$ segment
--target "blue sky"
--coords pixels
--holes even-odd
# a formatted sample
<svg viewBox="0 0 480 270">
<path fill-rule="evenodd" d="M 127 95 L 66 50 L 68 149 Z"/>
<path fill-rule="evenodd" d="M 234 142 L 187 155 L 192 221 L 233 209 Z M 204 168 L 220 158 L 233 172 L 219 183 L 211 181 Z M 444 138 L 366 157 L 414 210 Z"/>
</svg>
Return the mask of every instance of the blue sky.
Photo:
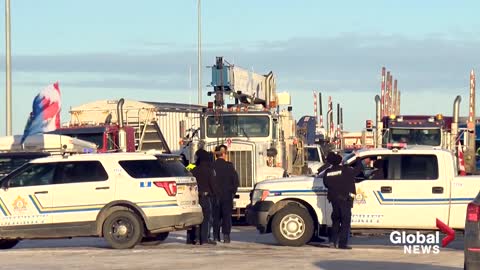
<svg viewBox="0 0 480 270">
<path fill-rule="evenodd" d="M 462 113 L 467 110 L 469 71 L 473 68 L 478 69 L 480 61 L 480 21 L 476 18 L 480 5 L 478 1 L 345 1 L 335 3 L 328 1 L 258 1 L 250 0 L 238 1 L 202 0 L 203 66 L 212 65 L 216 56 L 223 56 L 234 64 L 266 74 L 271 70 L 276 74 L 278 91 L 291 92 L 295 117 L 313 113 L 312 90 L 321 90 L 325 98 L 329 95 L 343 106 L 346 129 L 359 131 L 364 125 L 364 119 L 374 119 L 374 95 L 379 93 L 381 68 L 384 64 L 399 81 L 399 88 L 402 92 L 402 113 L 439 113 L 450 114 L 455 95 L 462 95 Z M 22 133 L 35 94 L 46 85 L 59 80 L 63 98 L 62 121 L 69 121 L 68 108 L 99 99 L 116 99 L 121 97 L 143 100 L 196 103 L 196 81 L 197 0 L 161 1 L 118 1 L 12 0 L 12 45 L 14 121 L 14 134 Z M 5 132 L 4 98 L 0 99 L 0 134 Z M 210 71 L 205 68 L 202 73 L 204 86 L 210 81 Z M 0 42 L 0 51 L 5 52 L 4 42 Z M 0 85 L 5 85 L 5 76 L 1 76 Z M 191 85 L 189 79 L 189 67 L 192 71 Z M 1 19 L 0 30 L 5 28 Z M 5 14 L 1 4 L 0 14 Z M 4 64 L 4 52 L 0 58 Z"/>
</svg>

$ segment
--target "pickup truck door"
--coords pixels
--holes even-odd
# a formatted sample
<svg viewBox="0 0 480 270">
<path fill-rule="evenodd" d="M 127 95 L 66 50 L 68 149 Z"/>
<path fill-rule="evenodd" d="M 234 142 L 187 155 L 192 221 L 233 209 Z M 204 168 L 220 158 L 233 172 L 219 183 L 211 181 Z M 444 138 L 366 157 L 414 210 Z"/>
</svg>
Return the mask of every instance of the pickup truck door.
<svg viewBox="0 0 480 270">
<path fill-rule="evenodd" d="M 441 160 L 439 155 L 425 155 L 403 154 L 392 156 L 390 164 L 394 172 L 394 181 L 391 194 L 393 195 L 395 208 L 394 212 L 396 223 L 395 228 L 424 229 L 436 229 L 436 217 L 447 224 L 448 214 L 450 200 L 449 195 L 449 186 L 447 186 L 448 179 L 440 165 Z"/>
<path fill-rule="evenodd" d="M 357 179 L 356 188 L 356 194 L 352 211 L 352 228 L 391 228 L 396 225 L 395 212 L 395 207 L 393 203 L 393 197 L 392 190 L 394 181 L 389 174 L 388 168 L 389 164 L 388 160 L 388 156 L 381 156 L 367 156 L 362 159 L 363 167 L 362 172 Z M 370 164 L 376 159 L 383 159 L 385 171 L 383 174 L 384 176 L 373 180 L 370 174 L 373 169 Z M 369 158 L 373 161 L 365 162 Z"/>
</svg>

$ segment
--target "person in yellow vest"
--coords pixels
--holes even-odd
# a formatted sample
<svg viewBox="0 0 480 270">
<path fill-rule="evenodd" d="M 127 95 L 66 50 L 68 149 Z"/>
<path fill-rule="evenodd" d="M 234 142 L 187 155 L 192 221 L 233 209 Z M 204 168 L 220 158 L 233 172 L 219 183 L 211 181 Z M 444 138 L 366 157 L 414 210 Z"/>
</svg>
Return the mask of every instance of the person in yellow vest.
<svg viewBox="0 0 480 270">
<path fill-rule="evenodd" d="M 191 163 L 187 165 L 186 168 L 188 171 L 192 171 L 196 166 L 195 164 Z"/>
<path fill-rule="evenodd" d="M 186 243 L 187 244 L 192 244 L 194 245 L 200 242 L 199 235 L 199 226 L 194 226 L 187 230 Z M 196 166 L 194 163 L 188 163 L 190 164 L 186 165 L 186 169 L 191 172 Z M 195 155 L 197 158 L 198 149 Z"/>
</svg>

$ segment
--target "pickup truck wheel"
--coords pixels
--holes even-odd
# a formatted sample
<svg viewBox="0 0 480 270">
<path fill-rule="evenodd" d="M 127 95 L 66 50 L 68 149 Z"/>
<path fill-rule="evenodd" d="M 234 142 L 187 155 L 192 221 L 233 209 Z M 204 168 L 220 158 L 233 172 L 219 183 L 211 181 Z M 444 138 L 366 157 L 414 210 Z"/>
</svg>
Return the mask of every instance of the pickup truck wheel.
<svg viewBox="0 0 480 270">
<path fill-rule="evenodd" d="M 157 245 L 166 240 L 169 234 L 169 232 L 164 232 L 162 233 L 161 233 L 151 236 L 144 237 L 141 241 L 141 245 L 150 246 Z"/>
<path fill-rule="evenodd" d="M 313 219 L 307 210 L 298 206 L 290 205 L 278 211 L 274 216 L 272 222 L 272 231 L 275 238 L 281 245 L 288 246 L 300 246 L 304 245 L 311 240 L 314 232 Z"/>
<path fill-rule="evenodd" d="M 104 237 L 111 247 L 115 249 L 127 249 L 132 248 L 140 242 L 143 236 L 143 226 L 141 221 L 136 214 L 130 211 L 122 210 L 113 212 L 105 221 L 103 225 L 103 233 Z"/>
<path fill-rule="evenodd" d="M 0 239 L 0 249 L 8 249 L 12 248 L 18 244 L 19 242 L 19 240 L 13 239 Z"/>
</svg>

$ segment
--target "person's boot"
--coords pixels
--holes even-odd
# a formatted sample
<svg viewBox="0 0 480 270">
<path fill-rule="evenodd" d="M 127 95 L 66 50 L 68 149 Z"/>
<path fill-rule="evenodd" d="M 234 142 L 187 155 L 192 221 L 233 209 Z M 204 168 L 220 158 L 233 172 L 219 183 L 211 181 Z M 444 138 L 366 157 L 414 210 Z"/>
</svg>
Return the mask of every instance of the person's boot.
<svg viewBox="0 0 480 270">
<path fill-rule="evenodd" d="M 208 240 L 206 243 L 206 244 L 211 245 L 217 245 L 217 242 L 213 240 L 209 239 Z"/>
<path fill-rule="evenodd" d="M 219 242 L 220 242 L 220 234 L 218 233 L 214 233 L 214 241 Z"/>
<path fill-rule="evenodd" d="M 224 238 L 222 239 L 224 239 L 224 243 L 230 243 L 230 235 L 226 234 L 224 234 Z"/>
</svg>

